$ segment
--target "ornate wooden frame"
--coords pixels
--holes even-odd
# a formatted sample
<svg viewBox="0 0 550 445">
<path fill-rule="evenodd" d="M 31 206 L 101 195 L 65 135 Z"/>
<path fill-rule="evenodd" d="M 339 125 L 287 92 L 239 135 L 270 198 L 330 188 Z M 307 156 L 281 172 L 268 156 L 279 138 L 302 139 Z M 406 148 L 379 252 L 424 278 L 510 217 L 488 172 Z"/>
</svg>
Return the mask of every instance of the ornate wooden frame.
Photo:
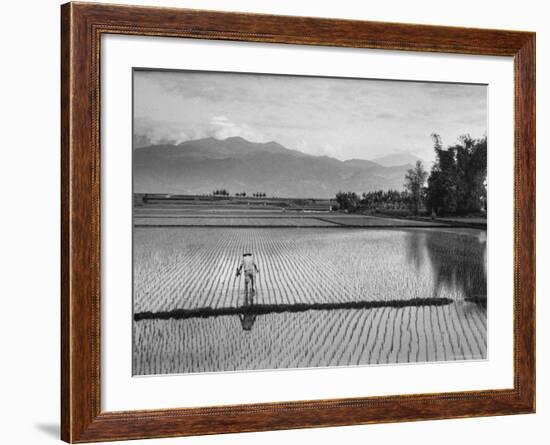
<svg viewBox="0 0 550 445">
<path fill-rule="evenodd" d="M 328 19 L 83 3 L 69 3 L 61 6 L 61 147 L 62 151 L 61 176 L 61 438 L 69 442 L 83 442 L 268 430 L 526 413 L 535 412 L 535 33 Z M 273 403 L 217 407 L 118 412 L 102 412 L 100 402 L 100 107 L 99 103 L 101 35 L 105 33 L 282 43 L 506 56 L 514 57 L 515 91 L 514 339 L 514 389 Z"/>
</svg>

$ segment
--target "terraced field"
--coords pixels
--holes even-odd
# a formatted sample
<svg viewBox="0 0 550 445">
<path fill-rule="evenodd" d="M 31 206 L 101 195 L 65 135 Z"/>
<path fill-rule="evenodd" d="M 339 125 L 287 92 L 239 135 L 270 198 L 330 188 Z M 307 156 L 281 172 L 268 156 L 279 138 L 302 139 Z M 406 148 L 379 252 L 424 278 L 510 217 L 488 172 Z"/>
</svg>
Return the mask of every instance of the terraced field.
<svg viewBox="0 0 550 445">
<path fill-rule="evenodd" d="M 329 366 L 426 361 L 480 359 L 486 357 L 486 308 L 468 301 L 486 299 L 485 232 L 469 229 L 351 229 L 337 226 L 329 228 L 254 228 L 136 227 L 134 233 L 134 313 L 188 309 L 241 307 L 244 301 L 242 282 L 233 275 L 244 250 L 253 252 L 260 270 L 255 304 L 288 305 L 364 301 L 410 300 L 433 297 L 449 299 L 453 303 L 442 306 L 384 307 L 373 309 L 313 310 L 297 313 L 272 313 L 257 316 L 250 331 L 243 330 L 242 320 L 238 316 L 134 321 L 134 375 L 315 366 Z"/>
</svg>

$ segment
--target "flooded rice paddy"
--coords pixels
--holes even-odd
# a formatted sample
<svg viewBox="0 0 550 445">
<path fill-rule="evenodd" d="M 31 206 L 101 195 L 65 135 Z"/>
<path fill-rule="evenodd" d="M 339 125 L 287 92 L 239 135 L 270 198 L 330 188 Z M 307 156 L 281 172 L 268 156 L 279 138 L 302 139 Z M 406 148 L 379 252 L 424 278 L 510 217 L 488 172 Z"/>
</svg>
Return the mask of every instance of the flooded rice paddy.
<svg viewBox="0 0 550 445">
<path fill-rule="evenodd" d="M 487 356 L 486 273 L 486 231 L 473 229 L 430 228 L 398 229 L 299 227 L 259 228 L 135 227 L 134 232 L 134 317 L 133 373 L 137 375 L 402 363 L 483 359 Z M 260 271 L 254 301 L 245 301 L 243 277 L 235 278 L 235 270 L 244 251 L 253 252 Z M 140 318 L 138 314 L 149 314 L 148 318 Z"/>
</svg>

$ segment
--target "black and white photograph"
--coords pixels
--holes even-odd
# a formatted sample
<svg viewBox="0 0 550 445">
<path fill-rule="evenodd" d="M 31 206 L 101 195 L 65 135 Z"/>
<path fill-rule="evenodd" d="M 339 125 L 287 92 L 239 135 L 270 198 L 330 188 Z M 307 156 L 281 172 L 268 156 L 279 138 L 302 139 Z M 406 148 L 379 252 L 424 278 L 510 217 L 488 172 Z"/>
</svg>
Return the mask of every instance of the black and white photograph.
<svg viewBox="0 0 550 445">
<path fill-rule="evenodd" d="M 476 84 L 269 74 L 133 68 L 133 322 L 132 367 L 134 376 L 483 360 L 487 359 L 487 84 Z"/>
<path fill-rule="evenodd" d="M 550 274 L 549 187 L 550 145 L 550 29 L 546 2 L 459 2 L 393 0 L 388 2 L 277 0 L 30 0 L 3 4 L 2 135 L 2 322 L 2 444 L 39 445 L 133 441 L 132 445 L 363 445 L 367 444 L 476 445 L 482 437 L 501 445 L 545 445 L 550 423 L 550 322 Z"/>
</svg>

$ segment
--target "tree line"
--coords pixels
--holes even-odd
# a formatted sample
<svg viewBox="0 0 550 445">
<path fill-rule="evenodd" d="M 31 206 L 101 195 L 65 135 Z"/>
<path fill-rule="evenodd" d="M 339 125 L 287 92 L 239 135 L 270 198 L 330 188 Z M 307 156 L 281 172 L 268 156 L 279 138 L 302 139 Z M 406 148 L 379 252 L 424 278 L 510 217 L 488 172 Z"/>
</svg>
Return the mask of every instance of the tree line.
<svg viewBox="0 0 550 445">
<path fill-rule="evenodd" d="M 230 195 L 228 191 L 225 189 L 218 189 L 216 190 L 215 190 L 211 193 L 215 196 L 228 196 Z"/>
<path fill-rule="evenodd" d="M 215 196 L 231 196 L 230 192 L 225 189 L 217 189 L 212 191 L 212 195 Z M 260 192 L 255 192 L 250 195 L 251 196 L 257 198 L 264 198 L 267 196 L 266 193 Z M 234 196 L 239 197 L 246 197 L 247 193 L 243 191 L 244 192 L 238 192 L 234 194 Z"/>
<path fill-rule="evenodd" d="M 407 191 L 389 190 L 376 190 L 378 191 L 365 192 L 360 195 L 354 192 L 338 192 L 335 197 L 337 205 L 332 207 L 336 210 L 341 209 L 351 212 L 355 212 L 364 209 L 376 209 L 380 208 L 389 209 L 404 209 L 408 208 L 409 198 Z"/>
<path fill-rule="evenodd" d="M 475 140 L 469 135 L 463 135 L 459 137 L 456 144 L 443 148 L 441 137 L 435 133 L 431 135 L 436 158 L 429 173 L 425 169 L 421 161 L 417 161 L 414 167 L 408 170 L 404 178 L 404 189 L 400 191 L 396 190 L 381 190 L 363 193 L 359 196 L 356 192 L 338 192 L 335 199 L 337 203 L 334 208 L 352 212 L 375 209 L 389 209 L 406 210 L 415 215 L 421 212 L 425 212 L 437 215 L 453 215 L 475 213 L 486 210 L 487 192 L 486 188 L 487 166 L 487 136 Z"/>
</svg>

